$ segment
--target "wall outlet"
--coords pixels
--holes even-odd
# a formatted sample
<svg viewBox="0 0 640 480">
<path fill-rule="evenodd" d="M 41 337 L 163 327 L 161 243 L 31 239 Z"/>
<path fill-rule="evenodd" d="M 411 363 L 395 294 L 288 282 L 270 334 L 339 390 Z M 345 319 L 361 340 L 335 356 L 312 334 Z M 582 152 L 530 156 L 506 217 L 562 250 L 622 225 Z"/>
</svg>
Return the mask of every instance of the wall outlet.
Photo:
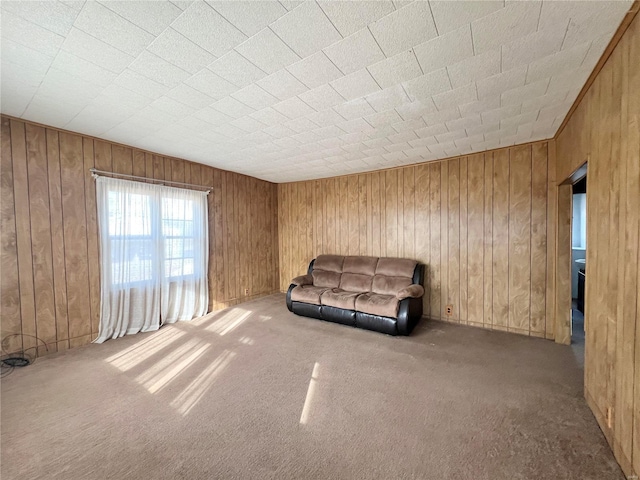
<svg viewBox="0 0 640 480">
<path fill-rule="evenodd" d="M 607 426 L 610 428 L 612 428 L 612 409 L 611 407 L 607 407 L 606 414 L 606 418 Z"/>
<path fill-rule="evenodd" d="M 249 295 L 249 289 L 247 288 L 244 289 L 244 294 L 245 296 Z"/>
<path fill-rule="evenodd" d="M 445 312 L 447 316 L 452 316 L 453 314 L 453 306 L 454 305 L 450 304 L 445 307 Z"/>
</svg>

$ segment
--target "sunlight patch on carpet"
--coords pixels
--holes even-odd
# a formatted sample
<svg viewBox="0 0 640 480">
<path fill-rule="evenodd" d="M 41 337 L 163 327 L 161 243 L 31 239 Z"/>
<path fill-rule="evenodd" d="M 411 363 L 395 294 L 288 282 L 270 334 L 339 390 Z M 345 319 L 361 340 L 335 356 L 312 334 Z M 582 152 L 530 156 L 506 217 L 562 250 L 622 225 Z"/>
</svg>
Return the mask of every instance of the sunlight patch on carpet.
<svg viewBox="0 0 640 480">
<path fill-rule="evenodd" d="M 122 371 L 126 371 L 134 367 L 174 342 L 186 333 L 176 329 L 160 330 L 158 333 L 151 336 L 112 356 L 107 358 L 106 361 Z"/>
<path fill-rule="evenodd" d="M 239 308 L 236 308 L 226 313 L 209 326 L 205 330 L 217 333 L 222 336 L 234 330 L 244 322 L 253 312 Z"/>
<path fill-rule="evenodd" d="M 315 392 L 319 371 L 319 364 L 320 363 L 316 362 L 313 369 L 311 378 L 309 384 L 307 393 L 303 407 L 299 423 L 303 425 L 307 424 L 312 401 Z"/>
<path fill-rule="evenodd" d="M 175 408 L 185 417 L 189 412 L 202 398 L 214 383 L 216 379 L 227 366 L 236 354 L 226 350 L 219 356 L 205 369 L 184 389 L 182 393 L 171 402 L 171 406 Z"/>
</svg>

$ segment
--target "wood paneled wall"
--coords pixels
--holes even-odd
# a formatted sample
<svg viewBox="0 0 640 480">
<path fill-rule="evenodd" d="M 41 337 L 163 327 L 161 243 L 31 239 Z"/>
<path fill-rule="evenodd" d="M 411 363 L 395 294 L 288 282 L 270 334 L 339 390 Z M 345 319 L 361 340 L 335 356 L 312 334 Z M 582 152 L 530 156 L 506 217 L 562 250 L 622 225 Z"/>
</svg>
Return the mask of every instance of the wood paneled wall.
<svg viewBox="0 0 640 480">
<path fill-rule="evenodd" d="M 415 258 L 427 265 L 426 293 L 424 299 L 424 314 L 432 318 L 553 339 L 553 302 L 547 300 L 547 284 L 550 273 L 547 260 L 548 172 L 555 167 L 546 141 L 442 161 L 364 174 L 278 185 L 280 273 L 280 289 L 286 291 L 292 278 L 306 272 L 309 260 L 322 253 Z M 453 305 L 453 316 L 446 317 L 446 305 Z"/>
<path fill-rule="evenodd" d="M 640 226 L 640 20 L 637 15 L 557 139 L 557 179 L 561 182 L 588 160 L 587 195 L 587 261 L 585 319 L 586 327 L 585 396 L 627 476 L 640 473 L 640 282 L 639 276 Z"/>
<path fill-rule="evenodd" d="M 209 293 L 210 309 L 217 309 L 278 290 L 277 213 L 277 186 L 268 182 L 186 161 L 157 155 L 116 144 L 8 118 L 2 116 L 1 151 L 1 292 L 2 337 L 19 332 L 23 337 L 13 337 L 3 346 L 6 353 L 36 347 L 36 337 L 47 343 L 47 348 L 38 346 L 39 355 L 92 342 L 98 333 L 100 300 L 98 239 L 95 184 L 87 169 L 93 167 L 102 170 L 215 187 L 208 196 L 210 237 Z"/>
</svg>

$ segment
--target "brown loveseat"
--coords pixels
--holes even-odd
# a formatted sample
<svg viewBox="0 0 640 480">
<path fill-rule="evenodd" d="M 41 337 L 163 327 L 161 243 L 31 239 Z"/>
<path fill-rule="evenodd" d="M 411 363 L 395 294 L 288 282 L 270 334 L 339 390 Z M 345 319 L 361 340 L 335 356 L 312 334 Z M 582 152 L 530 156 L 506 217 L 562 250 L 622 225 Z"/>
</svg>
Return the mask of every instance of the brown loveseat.
<svg viewBox="0 0 640 480">
<path fill-rule="evenodd" d="M 294 278 L 287 292 L 286 300 L 288 309 L 296 314 L 378 331 L 393 335 L 409 335 L 422 316 L 422 306 L 424 271 L 424 265 L 408 259 L 355 256 L 321 255 L 310 263 L 307 275 Z"/>
</svg>

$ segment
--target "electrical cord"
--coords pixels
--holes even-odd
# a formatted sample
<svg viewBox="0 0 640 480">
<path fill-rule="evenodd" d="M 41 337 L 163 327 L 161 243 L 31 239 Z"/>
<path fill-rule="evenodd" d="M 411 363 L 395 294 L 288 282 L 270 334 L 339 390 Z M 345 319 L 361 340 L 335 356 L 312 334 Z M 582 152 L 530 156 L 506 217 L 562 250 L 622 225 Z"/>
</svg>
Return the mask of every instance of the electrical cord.
<svg viewBox="0 0 640 480">
<path fill-rule="evenodd" d="M 25 334 L 9 334 L 3 338 L 0 347 L 1 356 L 0 361 L 0 379 L 10 374 L 16 368 L 28 366 L 36 361 L 37 355 L 38 342 L 41 342 L 47 352 L 49 351 L 47 343 L 33 335 Z M 36 340 L 36 345 L 18 352 L 13 352 L 9 353 L 7 350 L 10 344 L 10 340 L 16 337 L 20 337 L 21 343 L 23 338 L 26 337 L 32 338 Z"/>
</svg>

